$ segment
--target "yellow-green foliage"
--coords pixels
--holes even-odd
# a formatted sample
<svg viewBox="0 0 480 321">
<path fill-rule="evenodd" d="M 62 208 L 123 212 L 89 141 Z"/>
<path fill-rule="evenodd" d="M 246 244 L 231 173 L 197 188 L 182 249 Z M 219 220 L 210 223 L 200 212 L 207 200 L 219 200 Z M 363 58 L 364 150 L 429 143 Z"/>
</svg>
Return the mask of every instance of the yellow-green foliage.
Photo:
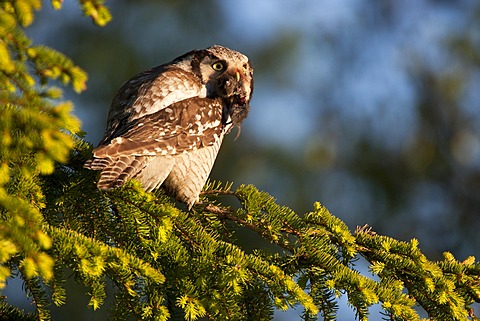
<svg viewBox="0 0 480 321">
<path fill-rule="evenodd" d="M 86 88 L 87 74 L 72 63 L 68 58 L 52 49 L 33 45 L 31 40 L 26 36 L 24 28 L 32 24 L 36 12 L 43 5 L 41 0 L 13 0 L 0 2 L 0 203 L 0 288 L 4 287 L 6 278 L 10 276 L 10 266 L 20 270 L 24 278 L 30 282 L 49 281 L 53 278 L 54 259 L 49 252 L 53 242 L 42 227 L 43 219 L 41 211 L 45 206 L 45 200 L 38 175 L 53 174 L 55 163 L 65 163 L 74 145 L 73 135 L 80 130 L 80 122 L 72 113 L 72 103 L 61 101 L 62 93 L 60 89 L 49 86 L 49 81 L 59 78 L 65 85 L 70 84 L 78 93 Z M 48 313 L 38 312 L 40 318 L 48 318 Z M 38 296 L 38 305 L 42 307 L 42 299 Z M 40 291 L 32 292 L 32 296 L 40 295 Z M 92 3 L 85 0 L 84 4 Z"/>
<path fill-rule="evenodd" d="M 95 310 L 106 304 L 107 284 L 114 284 L 114 305 L 110 310 L 112 319 L 175 320 L 271 320 L 275 308 L 282 310 L 301 305 L 304 320 L 316 320 L 319 314 L 326 320 L 336 320 L 338 296 L 346 295 L 359 320 L 368 320 L 370 306 L 379 303 L 390 320 L 421 320 L 417 310 L 421 306 L 433 320 L 476 320 L 471 306 L 480 300 L 480 265 L 472 256 L 459 263 L 449 252 L 441 262 L 430 261 L 420 251 L 418 241 L 403 242 L 376 234 L 365 228 L 353 232 L 319 203 L 315 203 L 311 212 L 301 216 L 285 206 L 278 205 L 273 197 L 248 185 L 232 190 L 232 184 L 208 183 L 202 195 L 202 202 L 189 211 L 175 203 L 160 190 L 152 194 L 144 192 L 135 180 L 114 191 L 102 192 L 95 186 L 96 174 L 81 167 L 91 153 L 91 147 L 79 138 L 80 122 L 72 114 L 72 104 L 62 100 L 62 90 L 51 85 L 51 80 L 57 80 L 79 92 L 86 88 L 87 75 L 69 59 L 51 48 L 33 44 L 22 29 L 31 24 L 42 4 L 40 0 L 1 1 L 0 9 L 0 290 L 12 272 L 20 271 L 28 295 L 32 296 L 36 306 L 35 315 L 25 315 L 0 299 L 0 319 L 46 320 L 50 318 L 48 305 L 63 305 L 69 295 L 65 289 L 66 272 L 88 288 L 89 307 Z M 83 12 L 99 25 L 107 23 L 111 17 L 101 0 L 80 0 Z M 256 250 L 248 252 L 237 237 L 247 230 L 258 235 Z M 373 278 L 356 272 L 354 261 L 360 257 L 369 262 Z M 237 199 L 240 204 L 237 208 L 223 205 L 215 198 L 219 194 Z M 53 8 L 61 8 L 62 1 L 52 0 Z"/>
</svg>

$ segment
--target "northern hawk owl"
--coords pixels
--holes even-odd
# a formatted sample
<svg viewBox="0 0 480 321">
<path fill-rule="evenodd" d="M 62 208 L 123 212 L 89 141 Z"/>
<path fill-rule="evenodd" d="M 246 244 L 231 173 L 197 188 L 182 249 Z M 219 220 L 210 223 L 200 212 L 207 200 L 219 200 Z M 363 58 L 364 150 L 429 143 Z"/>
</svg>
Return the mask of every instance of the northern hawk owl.
<svg viewBox="0 0 480 321">
<path fill-rule="evenodd" d="M 202 50 L 193 50 L 169 62 L 138 74 L 123 84 L 112 103 L 109 112 L 106 132 L 98 147 L 93 150 L 93 157 L 85 163 L 85 167 L 94 170 L 100 170 L 101 174 L 98 183 L 99 189 L 111 189 L 122 185 L 127 179 L 134 178 L 139 180 L 146 192 L 162 186 L 176 199 L 185 203 L 191 208 L 199 199 L 199 195 L 209 175 L 224 137 L 235 125 L 239 126 L 249 112 L 249 103 L 253 89 L 253 70 L 247 57 L 239 52 L 216 45 Z"/>
</svg>

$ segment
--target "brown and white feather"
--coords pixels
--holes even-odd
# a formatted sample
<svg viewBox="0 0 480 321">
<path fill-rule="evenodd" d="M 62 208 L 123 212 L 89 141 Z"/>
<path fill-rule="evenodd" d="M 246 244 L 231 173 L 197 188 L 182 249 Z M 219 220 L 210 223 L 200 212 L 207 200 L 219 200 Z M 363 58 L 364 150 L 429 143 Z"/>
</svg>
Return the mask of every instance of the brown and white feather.
<svg viewBox="0 0 480 321">
<path fill-rule="evenodd" d="M 131 178 L 138 179 L 147 192 L 163 185 L 170 194 L 190 207 L 196 202 L 213 166 L 224 136 L 235 125 L 239 126 L 248 113 L 249 108 L 248 104 L 253 88 L 252 69 L 247 57 L 235 51 L 219 46 L 215 46 L 202 50 L 192 51 L 174 60 L 170 63 L 153 68 L 139 74 L 123 84 L 113 101 L 109 113 L 106 132 L 98 147 L 93 150 L 93 158 L 86 162 L 85 168 L 102 171 L 97 186 L 102 189 L 116 188 Z M 214 63 L 222 63 L 223 70 L 216 70 Z"/>
</svg>

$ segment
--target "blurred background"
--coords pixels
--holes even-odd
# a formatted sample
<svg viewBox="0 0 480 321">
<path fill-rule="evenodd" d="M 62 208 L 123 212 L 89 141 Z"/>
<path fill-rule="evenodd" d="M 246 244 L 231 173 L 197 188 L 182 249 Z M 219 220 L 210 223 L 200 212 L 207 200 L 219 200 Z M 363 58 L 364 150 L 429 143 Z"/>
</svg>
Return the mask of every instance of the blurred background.
<svg viewBox="0 0 480 321">
<path fill-rule="evenodd" d="M 235 134 L 227 136 L 211 175 L 213 179 L 256 185 L 299 213 L 311 211 L 313 202 L 319 201 L 354 230 L 357 225 L 369 224 L 377 233 L 403 240 L 419 238 L 421 248 L 430 259 L 440 259 L 444 251 L 450 251 L 460 260 L 472 255 L 480 256 L 480 2 L 473 0 L 369 0 L 320 0 L 314 1 L 258 0 L 142 1 L 107 1 L 114 19 L 104 28 L 97 27 L 81 15 L 75 1 L 65 1 L 62 11 L 53 11 L 47 2 L 29 32 L 35 43 L 51 46 L 70 57 L 89 74 L 88 90 L 80 96 L 68 91 L 67 97 L 75 103 L 75 112 L 81 119 L 89 141 L 96 145 L 103 133 L 110 102 L 123 82 L 138 72 L 169 61 L 190 50 L 220 43 L 249 56 L 255 69 L 255 88 L 249 116 L 244 123 L 240 138 L 233 142 Z M 293 320 L 295 314 L 279 313 L 275 320 Z"/>
</svg>

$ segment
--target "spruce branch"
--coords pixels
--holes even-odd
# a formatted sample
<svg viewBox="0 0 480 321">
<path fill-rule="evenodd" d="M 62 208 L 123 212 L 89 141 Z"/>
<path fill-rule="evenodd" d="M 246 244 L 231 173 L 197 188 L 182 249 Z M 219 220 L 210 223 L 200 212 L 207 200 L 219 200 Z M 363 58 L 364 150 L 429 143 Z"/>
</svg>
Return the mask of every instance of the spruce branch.
<svg viewBox="0 0 480 321">
<path fill-rule="evenodd" d="M 215 191 L 215 195 L 227 195 L 236 197 L 244 207 L 236 211 L 231 208 L 208 205 L 205 210 L 253 231 L 298 257 L 297 266 L 304 262 L 309 262 L 302 270 L 311 270 L 314 266 L 321 271 L 327 271 L 322 280 L 327 285 L 327 289 L 338 291 L 343 290 L 348 294 L 350 303 L 356 308 L 360 319 L 367 317 L 369 305 L 381 302 L 387 314 L 401 320 L 418 320 L 419 316 L 412 307 L 417 304 L 421 306 L 432 316 L 443 319 L 461 320 L 474 314 L 469 304 L 479 302 L 478 291 L 471 289 L 478 289 L 478 264 L 471 258 L 464 261 L 465 263 L 456 262 L 451 254 L 446 254 L 447 259 L 441 262 L 431 262 L 418 250 L 418 241 L 403 242 L 379 235 L 366 226 L 357 229 L 354 234 L 350 233 L 347 226 L 318 203 L 314 206 L 315 211 L 306 215 L 302 223 L 297 220 L 277 219 L 277 211 L 286 212 L 280 208 L 270 205 L 272 198 L 264 193 L 257 191 L 251 186 L 241 186 L 235 191 Z M 372 271 L 380 276 L 380 282 L 375 282 L 355 272 L 349 262 L 359 254 L 370 262 Z M 323 300 L 317 300 L 324 314 L 333 317 L 334 309 L 321 304 L 329 301 L 328 296 Z M 467 266 L 472 268 L 470 279 L 466 278 L 465 273 Z M 302 276 L 314 284 L 312 274 L 307 273 Z M 273 235 L 271 225 L 282 223 Z M 294 247 L 288 240 L 295 237 Z M 454 280 L 463 280 L 462 284 L 455 284 Z M 403 294 L 403 289 L 408 290 L 408 295 Z M 453 271 L 457 272 L 454 277 L 450 276 Z M 464 294 L 468 292 L 473 295 Z"/>
</svg>

